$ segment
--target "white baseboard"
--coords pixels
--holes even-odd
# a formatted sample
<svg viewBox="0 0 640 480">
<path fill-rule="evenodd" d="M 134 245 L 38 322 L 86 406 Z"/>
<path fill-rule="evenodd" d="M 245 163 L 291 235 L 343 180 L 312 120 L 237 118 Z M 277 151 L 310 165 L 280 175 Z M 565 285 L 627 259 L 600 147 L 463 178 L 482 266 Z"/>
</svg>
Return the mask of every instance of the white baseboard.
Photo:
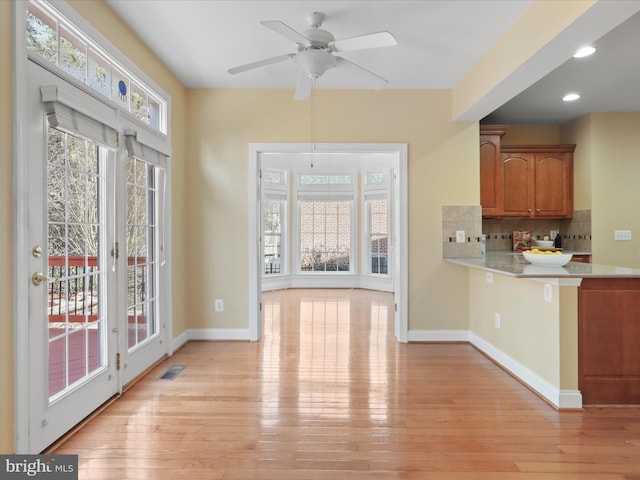
<svg viewBox="0 0 640 480">
<path fill-rule="evenodd" d="M 187 330 L 177 337 L 172 340 L 172 353 L 189 341 L 194 340 L 244 340 L 249 341 L 250 338 L 249 329 L 228 329 L 207 328 L 203 329 L 191 329 Z"/>
<path fill-rule="evenodd" d="M 469 330 L 408 330 L 408 342 L 469 342 Z"/>
<path fill-rule="evenodd" d="M 189 340 L 250 340 L 250 334 L 249 329 L 227 329 L 210 328 L 206 329 L 189 329 Z"/>
<path fill-rule="evenodd" d="M 580 390 L 560 390 L 559 399 L 559 409 L 581 409 L 583 405 L 582 404 L 582 396 Z"/>
<path fill-rule="evenodd" d="M 579 391 L 571 390 L 561 390 L 550 383 L 531 370 L 483 339 L 472 332 L 469 331 L 470 343 L 487 355 L 497 363 L 535 391 L 558 409 L 569 409 L 582 408 L 582 398 Z"/>
<path fill-rule="evenodd" d="M 177 337 L 174 338 L 171 343 L 171 349 L 169 353 L 167 354 L 171 355 L 189 341 L 189 333 L 188 335 L 189 330 L 188 330 L 186 331 L 185 331 Z"/>
</svg>

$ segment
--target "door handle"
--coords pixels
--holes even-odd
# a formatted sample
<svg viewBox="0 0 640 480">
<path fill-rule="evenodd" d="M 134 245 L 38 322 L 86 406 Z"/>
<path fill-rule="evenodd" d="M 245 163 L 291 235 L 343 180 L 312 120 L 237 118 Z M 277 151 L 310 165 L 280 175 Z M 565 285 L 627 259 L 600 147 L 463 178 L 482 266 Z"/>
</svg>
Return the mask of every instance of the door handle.
<svg viewBox="0 0 640 480">
<path fill-rule="evenodd" d="M 49 277 L 40 272 L 37 272 L 33 274 L 32 279 L 32 283 L 38 287 L 41 283 L 46 282 L 45 283 L 49 281 Z"/>
</svg>

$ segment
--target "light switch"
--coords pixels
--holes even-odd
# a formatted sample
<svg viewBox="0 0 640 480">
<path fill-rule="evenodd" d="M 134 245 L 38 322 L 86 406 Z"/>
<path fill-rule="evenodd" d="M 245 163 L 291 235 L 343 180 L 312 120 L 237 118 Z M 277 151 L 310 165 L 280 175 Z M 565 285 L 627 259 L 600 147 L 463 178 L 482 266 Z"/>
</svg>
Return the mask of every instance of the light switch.
<svg viewBox="0 0 640 480">
<path fill-rule="evenodd" d="M 457 230 L 456 233 L 456 242 L 459 243 L 464 243 L 465 241 L 465 231 L 463 230 Z"/>
</svg>

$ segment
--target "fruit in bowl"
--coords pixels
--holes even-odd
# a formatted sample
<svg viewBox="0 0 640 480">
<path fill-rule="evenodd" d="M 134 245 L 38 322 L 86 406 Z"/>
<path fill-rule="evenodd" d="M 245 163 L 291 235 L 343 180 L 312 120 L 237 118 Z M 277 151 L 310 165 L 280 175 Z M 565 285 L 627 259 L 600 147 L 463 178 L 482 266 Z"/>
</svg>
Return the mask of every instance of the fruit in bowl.
<svg viewBox="0 0 640 480">
<path fill-rule="evenodd" d="M 560 251 L 552 251 L 548 250 L 544 251 L 535 248 L 523 252 L 523 257 L 530 263 L 534 265 L 559 267 L 565 265 L 570 262 L 572 258 L 572 254 L 564 253 Z"/>
</svg>

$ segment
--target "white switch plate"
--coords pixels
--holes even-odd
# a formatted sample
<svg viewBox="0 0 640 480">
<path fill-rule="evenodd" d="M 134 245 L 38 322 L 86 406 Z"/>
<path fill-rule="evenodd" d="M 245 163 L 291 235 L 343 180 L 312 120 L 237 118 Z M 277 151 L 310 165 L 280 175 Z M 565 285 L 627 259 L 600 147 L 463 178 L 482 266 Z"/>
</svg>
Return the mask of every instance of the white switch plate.
<svg viewBox="0 0 640 480">
<path fill-rule="evenodd" d="M 549 284 L 544 284 L 544 300 L 547 302 L 552 302 L 552 286 Z"/>
<path fill-rule="evenodd" d="M 456 242 L 459 243 L 464 243 L 465 241 L 465 231 L 463 230 L 457 230 L 456 233 Z"/>
<path fill-rule="evenodd" d="M 501 328 L 501 316 L 499 313 L 495 313 L 495 327 L 497 328 Z"/>
<path fill-rule="evenodd" d="M 487 272 L 486 275 L 486 279 L 487 283 L 493 283 L 493 273 L 491 272 Z"/>
<path fill-rule="evenodd" d="M 617 241 L 628 241 L 632 240 L 632 231 L 630 230 L 615 230 L 614 233 L 614 239 Z"/>
<path fill-rule="evenodd" d="M 224 300 L 222 299 L 216 299 L 215 302 L 215 310 L 216 312 L 220 312 L 224 311 Z"/>
</svg>

